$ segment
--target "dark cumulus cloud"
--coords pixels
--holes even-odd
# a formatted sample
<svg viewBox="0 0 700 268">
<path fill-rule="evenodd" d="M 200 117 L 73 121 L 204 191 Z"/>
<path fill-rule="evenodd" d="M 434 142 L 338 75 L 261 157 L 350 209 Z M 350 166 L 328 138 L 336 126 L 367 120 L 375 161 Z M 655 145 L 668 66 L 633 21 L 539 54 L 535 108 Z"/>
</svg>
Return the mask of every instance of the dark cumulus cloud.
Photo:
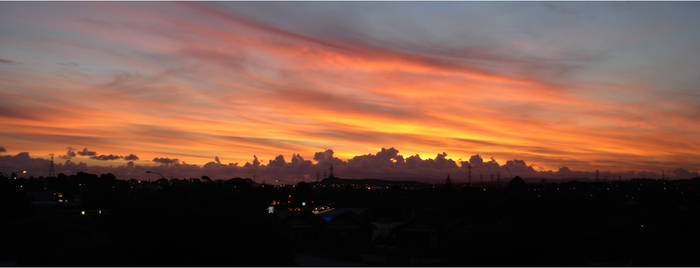
<svg viewBox="0 0 700 268">
<path fill-rule="evenodd" d="M 59 156 L 60 158 L 69 159 L 76 157 L 77 154 L 76 153 L 73 148 L 69 147 L 68 146 L 66 154 L 64 155 Z"/>
<path fill-rule="evenodd" d="M 1 146 L 0 147 L 0 153 L 2 153 L 6 152 L 6 151 L 5 147 Z"/>
<path fill-rule="evenodd" d="M 106 161 L 122 159 L 129 161 L 139 160 L 139 157 L 134 154 L 130 154 L 126 156 L 110 154 L 100 154 L 98 155 L 96 151 L 91 151 L 86 148 L 80 151 L 75 151 L 75 148 L 68 147 L 67 152 L 63 155 L 58 156 L 64 159 L 70 159 L 74 158 L 79 155 L 82 156 L 87 156 L 91 159 Z"/>
<path fill-rule="evenodd" d="M 13 61 L 8 59 L 0 58 L 0 64 L 15 64 L 18 62 Z"/>
<path fill-rule="evenodd" d="M 4 117 L 35 120 L 38 118 L 36 113 L 31 113 L 29 109 L 26 107 L 16 103 L 11 103 L 3 100 L 0 104 L 3 104 L 0 107 L 0 114 Z M 10 99 L 10 97 L 6 96 L 1 96 L 5 99 Z"/>
<path fill-rule="evenodd" d="M 102 161 L 115 160 L 123 158 L 122 156 L 110 154 L 108 155 L 99 155 L 90 157 L 91 159 L 102 160 Z"/>
<path fill-rule="evenodd" d="M 166 165 L 176 164 L 180 161 L 178 159 L 174 158 L 173 159 L 169 158 L 162 157 L 162 158 L 157 157 L 152 160 L 152 161 L 158 163 Z"/>
<path fill-rule="evenodd" d="M 260 166 L 260 162 L 256 155 L 252 156 L 254 157 L 252 164 L 248 162 L 247 161 L 244 167 L 248 168 L 252 168 L 251 167 L 255 168 Z"/>
<path fill-rule="evenodd" d="M 96 154 L 96 152 L 94 151 L 90 151 L 86 148 L 85 148 L 81 151 L 79 151 L 76 153 L 82 156 L 95 156 Z"/>
<path fill-rule="evenodd" d="M 595 178 L 597 173 L 590 171 L 577 171 L 564 166 L 556 170 L 536 170 L 524 160 L 512 159 L 499 164 L 493 157 L 482 158 L 479 154 L 471 156 L 468 161 L 456 162 L 447 158 L 447 153 L 439 153 L 433 158 L 422 159 L 419 155 L 402 156 L 396 148 L 383 148 L 378 152 L 355 156 L 347 160 L 337 159 L 332 149 L 316 152 L 313 160 L 305 160 L 300 154 L 293 154 L 289 162 L 282 154 L 264 162 L 253 155 L 253 161 L 241 166 L 237 163 L 224 164 L 220 158 L 203 165 L 188 164 L 175 158 L 157 157 L 152 160 L 159 165 L 139 165 L 130 161 L 118 166 L 89 165 L 83 162 L 75 162 L 69 158 L 63 163 L 57 162 L 54 167 L 57 173 L 71 174 L 79 172 L 98 173 L 111 173 L 121 179 L 144 178 L 146 171 L 157 172 L 167 177 L 190 178 L 198 178 L 205 175 L 214 179 L 228 179 L 234 177 L 242 177 L 253 178 L 259 183 L 277 180 L 284 183 L 295 183 L 301 181 L 317 181 L 329 176 L 331 165 L 335 176 L 343 178 L 375 178 L 409 180 L 439 183 L 443 182 L 448 175 L 452 178 L 452 182 L 462 183 L 471 182 L 475 183 L 505 181 L 515 176 L 519 176 L 528 179 L 570 179 Z M 26 151 L 13 155 L 0 155 L 0 170 L 8 168 L 29 170 L 33 176 L 46 176 L 49 172 L 50 160 L 43 158 L 32 158 Z M 600 170 L 599 177 L 619 179 L 646 178 L 661 178 L 663 171 L 651 172 L 615 172 Z M 700 176 L 696 170 L 678 168 L 664 170 L 666 178 L 691 178 Z M 97 155 L 92 159 L 111 160 L 121 157 L 113 155 Z"/>
</svg>

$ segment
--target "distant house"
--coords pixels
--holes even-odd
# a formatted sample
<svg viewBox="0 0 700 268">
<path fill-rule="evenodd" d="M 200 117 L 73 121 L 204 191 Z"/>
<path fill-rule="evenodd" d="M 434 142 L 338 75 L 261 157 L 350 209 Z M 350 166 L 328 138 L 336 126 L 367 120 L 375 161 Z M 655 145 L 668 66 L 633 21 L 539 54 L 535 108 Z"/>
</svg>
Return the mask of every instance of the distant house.
<svg viewBox="0 0 700 268">
<path fill-rule="evenodd" d="M 81 203 L 80 195 L 68 195 L 61 192 L 45 191 L 36 191 L 34 192 L 26 192 L 27 196 L 31 199 L 34 206 L 49 207 L 59 207 L 79 206 Z"/>
<path fill-rule="evenodd" d="M 355 249 L 368 246 L 370 244 L 372 228 L 368 221 L 360 214 L 366 209 L 336 209 L 328 213 L 322 215 L 327 222 L 323 227 L 321 240 L 322 242 L 338 246 L 341 248 L 353 248 Z M 326 214 L 334 213 L 331 215 L 326 215 Z"/>
<path fill-rule="evenodd" d="M 406 224 L 399 226 L 395 231 L 397 239 L 397 244 L 402 248 L 408 252 L 412 252 L 416 254 L 428 253 L 425 251 L 432 251 L 438 249 L 440 240 L 440 235 L 443 222 L 434 215 L 423 213 L 416 215 L 416 216 Z"/>
<path fill-rule="evenodd" d="M 351 213 L 356 215 L 358 216 L 364 213 L 368 209 L 364 208 L 336 208 L 334 209 L 329 209 L 322 211 L 318 214 L 322 219 L 326 221 L 330 221 L 336 217 L 347 213 Z"/>
<path fill-rule="evenodd" d="M 318 238 L 319 231 L 321 226 L 324 222 L 321 218 L 316 215 L 309 213 L 291 213 L 283 221 L 285 227 L 284 231 L 290 241 L 298 245 L 304 246 L 313 244 Z"/>
<path fill-rule="evenodd" d="M 395 220 L 389 217 L 381 217 L 375 221 L 371 222 L 373 231 L 372 234 L 372 240 L 374 244 L 388 244 L 394 241 L 396 237 L 395 231 L 402 226 L 407 224 L 407 222 L 400 220 Z"/>
<path fill-rule="evenodd" d="M 426 248 L 435 249 L 438 247 L 439 237 L 439 231 L 436 226 L 424 223 L 414 222 L 401 227 L 397 231 L 397 237 L 399 244 L 408 249 L 421 249 Z"/>
<path fill-rule="evenodd" d="M 451 234 L 445 239 L 447 240 L 457 242 L 462 242 L 468 240 L 477 230 L 474 225 L 465 219 L 461 218 L 459 219 L 453 220 L 447 223 L 445 227 L 445 233 Z"/>
<path fill-rule="evenodd" d="M 346 267 L 365 266 L 365 264 L 358 262 L 353 262 L 351 261 L 326 258 L 315 256 L 297 255 L 295 259 L 295 263 L 300 266 L 307 267 Z"/>
<path fill-rule="evenodd" d="M 158 191 L 163 189 L 163 185 L 152 183 L 139 183 L 135 185 L 135 190 L 146 191 Z"/>
<path fill-rule="evenodd" d="M 372 222 L 373 229 L 372 242 L 375 255 L 367 254 L 362 255 L 365 262 L 370 264 L 383 265 L 395 262 L 402 263 L 406 263 L 410 265 L 439 265 L 445 263 L 445 259 L 440 257 L 441 245 L 441 234 L 444 227 L 444 221 L 428 213 L 420 212 L 416 214 L 412 214 L 409 218 L 379 218 Z M 460 223 L 453 226 L 460 229 L 466 227 Z"/>
<path fill-rule="evenodd" d="M 54 205 L 58 205 L 58 202 L 55 193 L 50 191 L 39 191 L 35 192 L 26 192 L 27 196 L 31 199 L 33 205 L 45 205 L 49 206 Z"/>
</svg>

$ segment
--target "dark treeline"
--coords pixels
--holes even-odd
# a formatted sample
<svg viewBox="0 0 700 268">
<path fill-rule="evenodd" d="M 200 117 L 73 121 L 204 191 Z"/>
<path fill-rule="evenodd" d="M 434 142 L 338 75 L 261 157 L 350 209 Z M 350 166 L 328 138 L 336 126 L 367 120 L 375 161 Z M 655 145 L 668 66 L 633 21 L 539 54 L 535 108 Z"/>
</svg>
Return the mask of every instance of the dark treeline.
<svg viewBox="0 0 700 268">
<path fill-rule="evenodd" d="M 502 184 L 454 184 L 448 179 L 443 184 L 428 184 L 405 181 L 357 180 L 329 178 L 320 182 L 281 186 L 258 184 L 249 179 L 212 180 L 206 177 L 191 179 L 162 179 L 155 181 L 119 180 L 110 174 L 79 173 L 71 176 L 60 175 L 54 178 L 28 178 L 0 177 L 0 205 L 2 209 L 3 247 L 0 251 L 0 262 L 24 266 L 69 265 L 177 266 L 298 265 L 498 265 L 503 266 L 548 265 L 700 265 L 694 254 L 694 244 L 700 237 L 700 178 L 673 181 L 644 179 L 621 181 L 527 183 L 518 177 Z"/>
</svg>

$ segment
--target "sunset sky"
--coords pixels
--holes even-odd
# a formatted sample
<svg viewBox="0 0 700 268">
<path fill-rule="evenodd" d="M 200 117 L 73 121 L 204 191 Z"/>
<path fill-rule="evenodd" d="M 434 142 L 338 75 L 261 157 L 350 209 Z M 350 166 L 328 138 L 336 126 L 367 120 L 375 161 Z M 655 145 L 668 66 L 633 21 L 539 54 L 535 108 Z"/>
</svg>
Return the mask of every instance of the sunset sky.
<svg viewBox="0 0 700 268">
<path fill-rule="evenodd" d="M 227 2 L 73 2 L 69 3 L 1 2 L 0 7 L 0 145 L 10 154 L 28 151 L 35 157 L 66 154 L 68 146 L 76 152 L 87 148 L 99 155 L 138 155 L 138 164 L 152 164 L 155 157 L 177 158 L 188 163 L 205 164 L 218 156 L 222 162 L 247 162 L 255 155 L 264 163 L 282 153 L 288 160 L 294 152 L 312 160 L 314 153 L 331 148 L 341 160 L 395 146 L 403 156 L 417 154 L 426 159 L 446 151 L 448 158 L 466 160 L 475 153 L 501 162 L 520 158 L 539 170 L 566 167 L 582 170 L 653 170 L 679 167 L 698 172 L 700 165 L 700 3 L 664 2 L 553 3 L 549 2 L 405 2 L 401 3 L 359 2 Z M 85 158 L 80 160 L 95 165 L 125 165 L 126 160 L 98 160 Z"/>
</svg>

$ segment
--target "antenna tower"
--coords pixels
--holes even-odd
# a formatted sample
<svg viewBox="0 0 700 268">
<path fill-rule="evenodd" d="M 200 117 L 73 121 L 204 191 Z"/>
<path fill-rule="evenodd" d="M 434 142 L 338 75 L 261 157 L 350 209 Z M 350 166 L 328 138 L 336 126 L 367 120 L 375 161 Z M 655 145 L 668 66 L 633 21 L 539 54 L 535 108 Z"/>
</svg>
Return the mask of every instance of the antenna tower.
<svg viewBox="0 0 700 268">
<path fill-rule="evenodd" d="M 50 155 L 51 157 L 49 171 L 49 177 L 54 177 L 56 176 L 55 173 L 54 159 L 54 155 L 52 152 Z"/>
</svg>

